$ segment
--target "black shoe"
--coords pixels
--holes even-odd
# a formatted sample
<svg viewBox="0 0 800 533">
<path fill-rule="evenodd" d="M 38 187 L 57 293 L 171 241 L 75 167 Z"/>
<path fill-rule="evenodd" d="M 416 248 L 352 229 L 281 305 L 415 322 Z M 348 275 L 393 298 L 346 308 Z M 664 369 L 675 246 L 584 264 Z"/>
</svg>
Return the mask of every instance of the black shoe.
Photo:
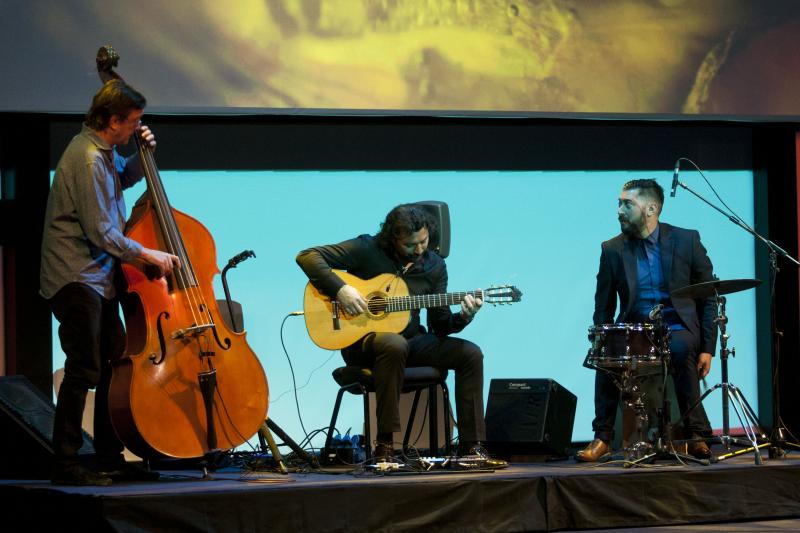
<svg viewBox="0 0 800 533">
<path fill-rule="evenodd" d="M 372 463 L 387 462 L 393 462 L 394 454 L 393 443 L 377 442 L 373 455 L 372 459 Z"/>
<path fill-rule="evenodd" d="M 482 462 L 487 467 L 493 469 L 502 469 L 508 467 L 508 463 L 504 460 L 495 458 L 491 458 L 488 452 L 480 442 L 476 442 L 476 443 L 460 445 L 458 455 L 465 458 L 476 458 Z"/>
<path fill-rule="evenodd" d="M 51 478 L 51 483 L 55 485 L 80 486 L 108 486 L 112 484 L 112 478 L 104 473 L 92 470 L 78 464 L 72 464 L 63 466 L 55 466 Z"/>
<path fill-rule="evenodd" d="M 160 477 L 159 472 L 149 470 L 135 463 L 129 463 L 120 457 L 119 459 L 111 461 L 100 461 L 98 464 L 99 473 L 108 477 L 115 481 L 157 481 Z"/>
</svg>

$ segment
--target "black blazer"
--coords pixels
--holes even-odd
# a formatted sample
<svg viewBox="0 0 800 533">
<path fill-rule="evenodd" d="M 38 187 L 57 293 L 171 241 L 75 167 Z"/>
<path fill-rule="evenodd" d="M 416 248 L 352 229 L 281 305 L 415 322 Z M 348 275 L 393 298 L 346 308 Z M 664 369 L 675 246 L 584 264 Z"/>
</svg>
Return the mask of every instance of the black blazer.
<svg viewBox="0 0 800 533">
<path fill-rule="evenodd" d="M 603 242 L 596 288 L 593 320 L 595 324 L 629 322 L 637 290 L 637 261 L 634 249 L 636 242 L 622 233 L 612 239 Z M 659 237 L 663 272 L 667 282 L 667 290 L 671 291 L 689 285 L 713 280 L 713 267 L 697 231 L 677 227 L 660 222 Z M 695 300 L 688 298 L 672 298 L 672 304 L 687 329 L 698 339 L 700 351 L 714 355 L 717 335 L 715 302 L 713 298 Z M 618 296 L 620 304 L 620 313 L 614 321 Z"/>
</svg>

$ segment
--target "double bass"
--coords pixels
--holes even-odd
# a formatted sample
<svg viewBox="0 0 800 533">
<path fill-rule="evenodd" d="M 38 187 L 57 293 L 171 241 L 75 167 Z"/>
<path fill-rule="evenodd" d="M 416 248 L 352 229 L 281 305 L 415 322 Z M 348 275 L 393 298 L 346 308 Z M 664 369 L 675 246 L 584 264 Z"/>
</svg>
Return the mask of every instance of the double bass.
<svg viewBox="0 0 800 533">
<path fill-rule="evenodd" d="M 126 349 L 120 360 L 114 362 L 109 397 L 109 409 L 115 431 L 126 447 L 138 456 L 146 458 L 165 456 L 179 458 L 201 457 L 210 452 L 235 448 L 256 433 L 265 420 L 268 406 L 268 384 L 263 368 L 247 342 L 245 333 L 235 332 L 222 319 L 212 287 L 213 277 L 219 273 L 214 242 L 210 233 L 198 220 L 171 207 L 156 166 L 152 148 L 137 134 L 135 138 L 147 185 L 147 191 L 133 209 L 124 234 L 145 247 L 169 252 L 177 256 L 182 264 L 163 278 L 142 263 L 122 263 L 122 272 L 127 283 L 127 293 L 121 298 L 127 333 Z M 102 47 L 97 54 L 98 71 L 103 82 L 120 77 L 113 69 L 120 58 L 111 47 Z"/>
</svg>

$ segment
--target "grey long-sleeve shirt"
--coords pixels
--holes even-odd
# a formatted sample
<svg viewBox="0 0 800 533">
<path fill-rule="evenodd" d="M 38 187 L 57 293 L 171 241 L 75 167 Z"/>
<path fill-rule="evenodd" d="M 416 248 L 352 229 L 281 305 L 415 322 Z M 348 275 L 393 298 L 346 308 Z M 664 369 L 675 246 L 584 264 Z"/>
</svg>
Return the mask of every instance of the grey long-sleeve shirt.
<svg viewBox="0 0 800 533">
<path fill-rule="evenodd" d="M 126 210 L 122 190 L 133 185 L 143 177 L 138 154 L 126 159 L 120 155 L 88 126 L 84 125 L 81 132 L 73 138 L 59 161 L 48 199 L 43 237 L 40 279 L 40 294 L 49 300 L 65 285 L 72 282 L 85 283 L 106 298 L 114 298 L 113 269 L 116 260 L 130 261 L 142 255 L 142 246 L 124 235 Z"/>
</svg>

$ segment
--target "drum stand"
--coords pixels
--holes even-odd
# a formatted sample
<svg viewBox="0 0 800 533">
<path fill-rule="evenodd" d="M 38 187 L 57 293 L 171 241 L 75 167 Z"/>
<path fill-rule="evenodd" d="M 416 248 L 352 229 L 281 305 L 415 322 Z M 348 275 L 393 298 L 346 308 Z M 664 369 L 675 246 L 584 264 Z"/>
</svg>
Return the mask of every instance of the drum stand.
<svg viewBox="0 0 800 533">
<path fill-rule="evenodd" d="M 666 379 L 667 373 L 666 368 L 667 364 L 665 362 L 663 373 L 664 379 L 662 382 L 662 406 L 659 410 L 659 436 L 655 444 L 650 449 L 649 453 L 626 463 L 624 466 L 629 467 L 639 466 L 646 463 L 651 463 L 657 460 L 676 460 L 682 463 L 689 462 L 707 466 L 711 463 L 708 459 L 700 459 L 687 454 L 678 452 L 674 447 L 671 437 L 671 425 L 669 422 L 671 411 L 670 402 L 666 394 Z"/>
<path fill-rule="evenodd" d="M 655 330 L 660 343 L 658 349 L 661 354 L 661 407 L 659 415 L 659 436 L 654 446 L 644 442 L 643 429 L 647 427 L 647 416 L 644 405 L 641 401 L 642 394 L 640 393 L 638 398 L 640 405 L 633 405 L 637 420 L 636 426 L 639 433 L 639 442 L 628 448 L 627 461 L 624 466 L 627 468 L 653 462 L 660 459 L 669 460 L 676 460 L 682 463 L 689 462 L 707 466 L 711 463 L 706 459 L 699 459 L 687 454 L 679 453 L 672 444 L 670 418 L 670 403 L 667 397 L 667 378 L 670 361 L 670 352 L 669 347 L 671 332 L 665 321 L 660 308 L 650 317 L 654 320 Z"/>
<path fill-rule="evenodd" d="M 662 332 L 660 350 L 663 355 L 661 372 L 662 380 L 662 406 L 659 410 L 659 436 L 654 446 L 641 442 L 637 444 L 645 444 L 649 452 L 625 463 L 624 467 L 633 467 L 659 460 L 676 460 L 682 463 L 687 462 L 708 466 L 710 462 L 706 459 L 699 459 L 693 456 L 679 452 L 674 448 L 671 437 L 671 425 L 669 421 L 671 413 L 670 402 L 666 394 L 669 358 L 670 329 L 663 323 L 663 319 L 659 313 L 656 323 L 658 330 Z M 645 414 L 644 425 L 647 421 L 647 415 Z"/>
<path fill-rule="evenodd" d="M 715 293 L 715 298 L 718 310 L 718 315 L 715 321 L 718 325 L 720 334 L 720 360 L 722 381 L 704 392 L 701 397 L 690 406 L 678 422 L 683 422 L 691 411 L 698 407 L 704 399 L 717 389 L 722 389 L 722 405 L 723 423 L 722 434 L 717 437 L 725 449 L 729 450 L 731 444 L 749 447 L 715 457 L 713 461 L 720 461 L 748 453 L 753 452 L 755 456 L 755 465 L 763 464 L 760 449 L 770 446 L 770 442 L 758 443 L 759 438 L 763 440 L 767 438 L 761 429 L 760 424 L 754 411 L 738 387 L 728 381 L 728 355 L 735 356 L 735 348 L 728 350 L 727 343 L 729 336 L 726 331 L 726 325 L 728 321 L 726 314 L 726 298 Z M 745 433 L 746 440 L 730 436 L 729 409 L 731 405 Z"/>
<path fill-rule="evenodd" d="M 605 372 L 619 389 L 623 415 L 623 454 L 621 458 L 626 462 L 626 467 L 654 458 L 653 446 L 647 442 L 646 434 L 649 419 L 644 401 L 645 393 L 642 389 L 641 380 L 654 373 L 640 372 L 640 363 L 635 357 L 627 359 L 623 364 L 607 367 L 594 363 L 593 358 L 598 348 L 594 346 L 590 349 L 582 366 L 600 372 Z M 653 335 L 648 337 L 658 354 L 662 367 L 661 375 L 665 376 L 669 358 L 669 329 L 665 327 L 660 311 L 663 306 L 659 306 L 654 312 L 655 328 Z M 596 338 L 591 327 L 589 340 L 595 344 Z M 631 418 L 634 425 L 633 431 L 628 431 Z M 629 355 L 630 349 L 626 333 L 626 349 Z M 628 436 L 632 436 L 634 442 L 627 441 Z M 645 370 L 650 367 L 644 363 Z M 620 456 L 614 454 L 615 459 Z"/>
<path fill-rule="evenodd" d="M 642 459 L 650 454 L 652 447 L 646 440 L 646 435 L 649 419 L 643 399 L 645 394 L 637 380 L 645 376 L 635 373 L 636 368 L 626 368 L 622 372 L 620 381 L 614 376 L 615 381 L 620 391 L 620 397 L 623 407 L 623 428 L 627 423 L 626 411 L 632 414 L 635 426 L 631 434 L 635 438 L 633 442 L 624 447 L 624 454 L 625 460 L 634 462 Z"/>
</svg>

